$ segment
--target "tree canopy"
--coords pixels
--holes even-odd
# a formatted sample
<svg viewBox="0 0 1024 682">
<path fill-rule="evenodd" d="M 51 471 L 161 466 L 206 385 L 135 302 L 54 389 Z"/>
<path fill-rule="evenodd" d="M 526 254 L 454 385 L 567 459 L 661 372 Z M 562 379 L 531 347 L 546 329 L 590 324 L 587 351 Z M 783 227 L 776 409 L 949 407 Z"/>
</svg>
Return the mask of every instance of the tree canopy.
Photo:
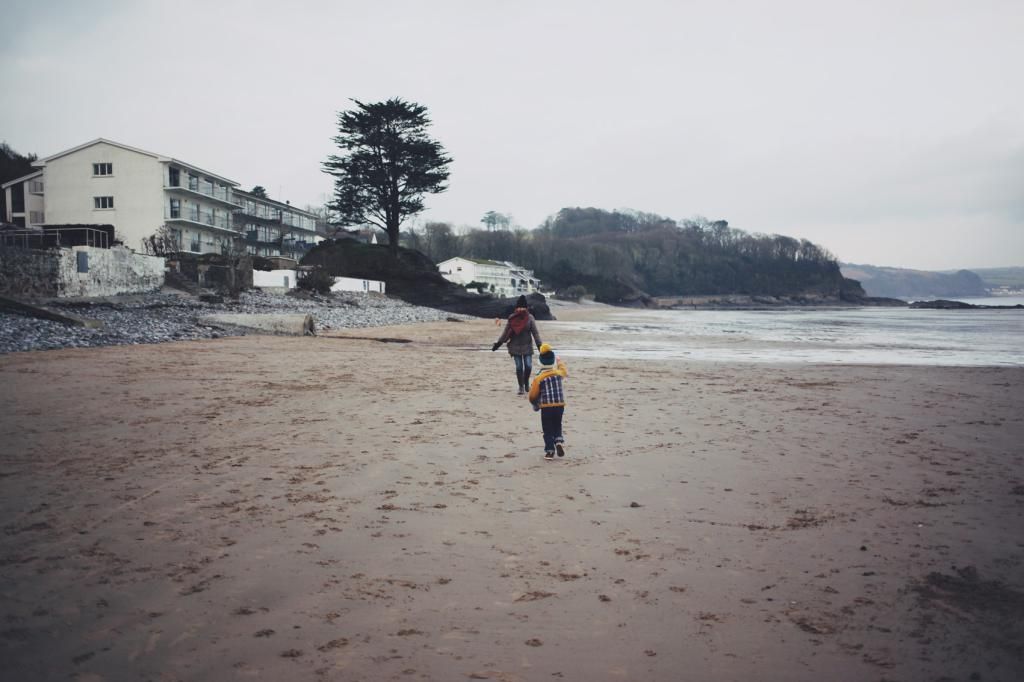
<svg viewBox="0 0 1024 682">
<path fill-rule="evenodd" d="M 431 122 L 425 106 L 397 98 L 388 101 L 368 104 L 353 99 L 356 108 L 338 113 L 338 134 L 333 140 L 342 154 L 329 156 L 323 167 L 323 171 L 335 177 L 334 200 L 329 207 L 337 213 L 339 225 L 374 225 L 386 230 L 393 254 L 397 254 L 401 223 L 424 210 L 424 195 L 443 192 L 447 189 L 448 167 L 452 160 L 439 142 L 429 136 L 427 130 Z"/>
</svg>

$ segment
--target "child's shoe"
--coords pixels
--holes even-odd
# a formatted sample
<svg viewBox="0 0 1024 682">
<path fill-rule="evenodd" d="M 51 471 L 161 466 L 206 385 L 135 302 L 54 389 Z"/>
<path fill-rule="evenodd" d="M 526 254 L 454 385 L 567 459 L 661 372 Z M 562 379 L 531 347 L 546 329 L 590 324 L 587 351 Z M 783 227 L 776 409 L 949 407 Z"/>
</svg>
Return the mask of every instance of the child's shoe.
<svg viewBox="0 0 1024 682">
<path fill-rule="evenodd" d="M 556 442 L 555 446 L 558 457 L 564 457 L 565 455 L 564 442 Z"/>
<path fill-rule="evenodd" d="M 550 451 L 546 451 L 543 457 L 547 460 L 553 460 L 554 458 L 554 452 Z"/>
</svg>

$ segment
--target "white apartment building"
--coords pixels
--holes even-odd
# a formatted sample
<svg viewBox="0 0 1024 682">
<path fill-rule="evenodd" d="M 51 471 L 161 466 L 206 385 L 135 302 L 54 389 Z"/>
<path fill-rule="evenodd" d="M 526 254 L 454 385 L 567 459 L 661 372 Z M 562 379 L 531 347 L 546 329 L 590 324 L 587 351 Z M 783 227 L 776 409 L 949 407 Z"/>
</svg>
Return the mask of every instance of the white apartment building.
<svg viewBox="0 0 1024 682">
<path fill-rule="evenodd" d="M 299 260 L 310 247 L 324 240 L 316 232 L 317 215 L 294 208 L 290 205 L 236 189 L 234 193 L 237 209 L 234 215 L 234 229 L 243 235 L 248 253 L 260 256 L 281 256 Z"/>
<path fill-rule="evenodd" d="M 315 215 L 268 199 L 264 199 L 239 191 L 237 182 L 178 159 L 153 153 L 109 140 L 101 138 L 33 162 L 41 170 L 1 185 L 7 200 L 7 222 L 29 228 L 44 228 L 48 225 L 75 224 L 110 224 L 127 247 L 141 252 L 144 240 L 166 224 L 176 236 L 180 250 L 197 253 L 221 253 L 241 235 L 247 239 L 246 226 L 260 223 L 275 229 L 273 239 L 265 229 L 268 246 L 261 255 L 282 255 L 281 242 L 312 242 L 315 235 Z M 251 209 L 253 221 L 235 219 L 235 213 L 247 214 Z M 279 242 L 276 254 L 271 247 L 275 240 Z"/>
<path fill-rule="evenodd" d="M 512 263 L 480 259 L 454 257 L 438 264 L 438 269 L 444 278 L 456 284 L 464 285 L 474 282 L 481 282 L 489 285 L 491 293 L 503 297 L 508 297 L 537 292 L 540 286 L 540 280 L 536 279 L 532 271 Z"/>
<path fill-rule="evenodd" d="M 204 253 L 218 252 L 237 235 L 233 230 L 231 215 L 236 207 L 231 194 L 238 183 L 175 158 L 164 156 L 101 138 L 33 162 L 40 168 L 39 173 L 4 184 L 9 210 L 8 222 L 31 227 L 65 224 L 111 224 L 126 246 L 141 251 L 143 239 L 153 234 L 165 223 L 177 233 L 182 250 Z M 18 217 L 12 209 L 22 204 L 26 210 Z M 20 189 L 23 199 L 16 198 Z"/>
</svg>

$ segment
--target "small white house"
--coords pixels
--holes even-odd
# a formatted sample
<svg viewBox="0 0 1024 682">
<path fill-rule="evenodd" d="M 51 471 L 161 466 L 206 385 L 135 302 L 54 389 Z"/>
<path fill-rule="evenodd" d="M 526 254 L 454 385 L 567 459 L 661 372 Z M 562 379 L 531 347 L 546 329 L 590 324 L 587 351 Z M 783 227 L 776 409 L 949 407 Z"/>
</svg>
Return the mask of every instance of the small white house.
<svg viewBox="0 0 1024 682">
<path fill-rule="evenodd" d="M 454 257 L 438 264 L 438 269 L 444 278 L 456 284 L 464 285 L 475 282 L 487 284 L 491 293 L 503 297 L 509 297 L 532 293 L 539 290 L 540 280 L 535 277 L 532 271 L 512 263 L 480 259 Z"/>
</svg>

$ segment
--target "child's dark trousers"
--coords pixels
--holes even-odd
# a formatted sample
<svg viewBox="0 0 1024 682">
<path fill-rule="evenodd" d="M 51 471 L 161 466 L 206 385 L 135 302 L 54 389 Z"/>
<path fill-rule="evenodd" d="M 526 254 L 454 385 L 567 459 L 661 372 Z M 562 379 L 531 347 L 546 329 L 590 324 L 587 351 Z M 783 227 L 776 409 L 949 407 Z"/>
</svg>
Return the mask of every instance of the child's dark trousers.
<svg viewBox="0 0 1024 682">
<path fill-rule="evenodd" d="M 546 407 L 540 409 L 542 424 L 545 452 L 553 452 L 555 449 L 555 442 L 563 442 L 562 429 L 562 422 L 564 411 L 564 406 Z"/>
</svg>

